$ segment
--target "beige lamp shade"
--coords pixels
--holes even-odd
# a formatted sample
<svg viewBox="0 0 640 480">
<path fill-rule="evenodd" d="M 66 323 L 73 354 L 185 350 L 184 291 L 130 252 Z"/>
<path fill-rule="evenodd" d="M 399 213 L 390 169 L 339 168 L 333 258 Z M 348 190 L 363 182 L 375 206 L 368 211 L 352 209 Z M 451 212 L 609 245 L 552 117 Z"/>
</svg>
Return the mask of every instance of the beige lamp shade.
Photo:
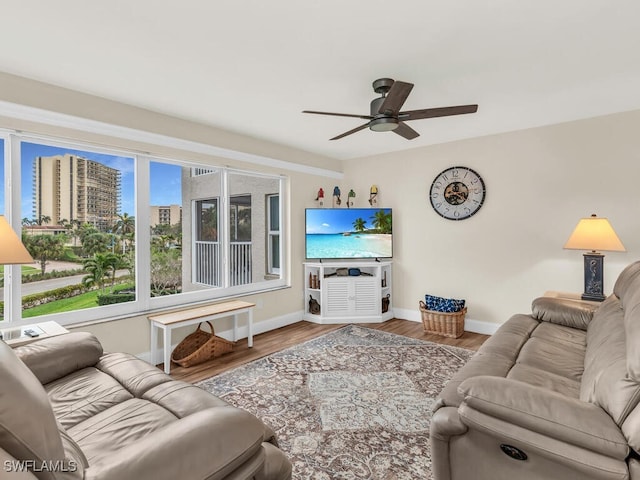
<svg viewBox="0 0 640 480">
<path fill-rule="evenodd" d="M 22 264 L 33 263 L 34 261 L 14 231 L 8 223 L 4 216 L 0 215 L 0 265 L 15 264 Z"/>
<path fill-rule="evenodd" d="M 599 218 L 594 214 L 590 217 L 581 219 L 568 240 L 564 246 L 565 249 L 572 249 L 598 251 L 626 251 L 624 246 L 610 224 L 607 218 Z"/>
</svg>

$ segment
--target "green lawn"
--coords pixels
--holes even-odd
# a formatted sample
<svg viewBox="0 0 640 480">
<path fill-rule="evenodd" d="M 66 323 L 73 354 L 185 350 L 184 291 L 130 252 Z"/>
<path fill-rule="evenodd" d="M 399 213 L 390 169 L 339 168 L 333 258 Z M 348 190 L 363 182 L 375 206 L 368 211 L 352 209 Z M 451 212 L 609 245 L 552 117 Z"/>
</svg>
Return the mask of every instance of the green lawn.
<svg viewBox="0 0 640 480">
<path fill-rule="evenodd" d="M 21 268 L 21 272 L 23 275 L 26 274 L 36 273 L 40 272 L 40 269 L 25 265 L 24 264 Z M 1 276 L 4 272 L 4 265 L 0 265 L 0 274 Z"/>
<path fill-rule="evenodd" d="M 73 297 L 55 301 L 42 305 L 27 309 L 22 312 L 22 317 L 26 318 L 50 314 L 89 308 L 97 307 L 97 299 L 98 291 L 92 291 Z"/>
<path fill-rule="evenodd" d="M 23 310 L 22 315 L 23 318 L 27 318 L 51 314 L 97 307 L 97 296 L 99 292 L 96 290 L 65 299 L 55 301 L 42 305 L 37 306 L 29 309 Z M 117 287 L 118 291 L 123 288 L 130 288 L 133 286 L 131 285 Z"/>
</svg>

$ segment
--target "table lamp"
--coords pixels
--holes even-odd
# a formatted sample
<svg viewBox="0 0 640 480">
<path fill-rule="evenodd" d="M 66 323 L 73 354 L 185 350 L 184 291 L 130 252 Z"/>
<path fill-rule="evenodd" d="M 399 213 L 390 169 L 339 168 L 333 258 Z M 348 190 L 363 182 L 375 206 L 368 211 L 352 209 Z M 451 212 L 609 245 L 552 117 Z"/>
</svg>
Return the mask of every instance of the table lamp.
<svg viewBox="0 0 640 480">
<path fill-rule="evenodd" d="M 34 263 L 33 259 L 3 215 L 0 215 L 0 265 Z"/>
<path fill-rule="evenodd" d="M 607 218 L 599 218 L 594 213 L 590 217 L 581 219 L 578 223 L 573 232 L 564 246 L 565 249 L 591 250 L 584 254 L 584 292 L 581 297 L 583 300 L 602 301 L 606 298 L 603 292 L 603 271 L 604 255 L 596 251 L 626 251 L 624 247 Z"/>
</svg>

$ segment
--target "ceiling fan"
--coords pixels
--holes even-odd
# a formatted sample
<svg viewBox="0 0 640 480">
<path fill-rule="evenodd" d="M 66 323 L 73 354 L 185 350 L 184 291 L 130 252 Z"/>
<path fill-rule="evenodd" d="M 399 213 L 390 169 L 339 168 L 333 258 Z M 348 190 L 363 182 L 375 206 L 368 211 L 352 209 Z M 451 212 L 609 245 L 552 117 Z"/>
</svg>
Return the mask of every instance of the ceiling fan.
<svg viewBox="0 0 640 480">
<path fill-rule="evenodd" d="M 477 111 L 478 105 L 466 105 L 434 108 L 406 111 L 400 111 L 408 97 L 414 85 L 413 84 L 382 77 L 373 82 L 373 90 L 382 95 L 370 102 L 370 115 L 347 114 L 304 110 L 303 113 L 359 118 L 368 120 L 368 122 L 362 125 L 330 139 L 337 140 L 367 128 L 379 132 L 392 131 L 410 141 L 420 135 L 404 122 L 414 120 L 472 113 Z"/>
</svg>

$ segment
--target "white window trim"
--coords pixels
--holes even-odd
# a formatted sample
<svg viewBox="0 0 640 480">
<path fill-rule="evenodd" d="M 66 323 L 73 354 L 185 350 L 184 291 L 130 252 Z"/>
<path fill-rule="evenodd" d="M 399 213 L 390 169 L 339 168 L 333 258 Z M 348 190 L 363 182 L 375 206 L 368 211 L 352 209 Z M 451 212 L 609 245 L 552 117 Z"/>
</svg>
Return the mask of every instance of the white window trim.
<svg viewBox="0 0 640 480">
<path fill-rule="evenodd" d="M 267 257 L 268 261 L 267 270 L 268 274 L 278 275 L 281 274 L 281 267 L 273 267 L 273 251 L 271 247 L 271 238 L 275 236 L 281 237 L 280 233 L 280 230 L 271 230 L 271 207 L 270 203 L 272 198 L 278 197 L 278 202 L 279 218 L 282 219 L 280 194 L 267 195 L 267 232 L 267 250 L 268 254 Z M 282 258 L 281 248 L 279 248 L 279 258 Z M 279 244 L 281 243 L 281 238 L 280 239 Z"/>
<path fill-rule="evenodd" d="M 163 308 L 196 303 L 204 303 L 239 296 L 264 292 L 288 287 L 290 281 L 281 274 L 280 278 L 262 282 L 223 288 L 213 288 L 167 296 L 150 298 L 150 268 L 140 268 L 150 264 L 150 250 L 136 247 L 136 301 L 22 319 L 16 319 L 15 305 L 21 305 L 21 282 L 11 282 L 14 277 L 21 275 L 19 265 L 5 268 L 4 322 L 17 326 L 52 320 L 62 325 L 72 325 L 94 323 L 141 315 Z M 170 159 L 161 156 L 141 154 L 133 151 L 93 145 L 89 142 L 62 140 L 47 136 L 18 133 L 11 133 L 7 130 L 0 130 L 0 138 L 4 139 L 5 164 L 5 213 L 10 223 L 18 232 L 21 228 L 20 195 L 21 158 L 20 143 L 26 142 L 134 158 L 135 197 L 136 245 L 150 245 L 150 234 L 149 215 L 141 213 L 150 211 L 150 194 L 147 188 L 138 188 L 139 185 L 149 185 L 151 161 L 170 162 L 174 164 L 194 166 L 197 162 L 193 161 Z M 230 172 L 240 172 L 255 176 L 261 176 L 280 179 L 280 196 L 284 196 L 285 176 L 246 171 L 202 164 L 204 168 L 217 168 L 222 172 L 223 178 L 219 222 L 227 222 L 226 201 L 228 191 L 227 176 Z M 226 264 L 229 252 L 229 229 L 222 229 L 226 239 L 222 244 L 224 251 L 224 285 L 229 285 L 229 272 Z M 281 215 L 281 229 L 288 231 Z M 12 162 L 15 157 L 20 160 Z"/>
</svg>

